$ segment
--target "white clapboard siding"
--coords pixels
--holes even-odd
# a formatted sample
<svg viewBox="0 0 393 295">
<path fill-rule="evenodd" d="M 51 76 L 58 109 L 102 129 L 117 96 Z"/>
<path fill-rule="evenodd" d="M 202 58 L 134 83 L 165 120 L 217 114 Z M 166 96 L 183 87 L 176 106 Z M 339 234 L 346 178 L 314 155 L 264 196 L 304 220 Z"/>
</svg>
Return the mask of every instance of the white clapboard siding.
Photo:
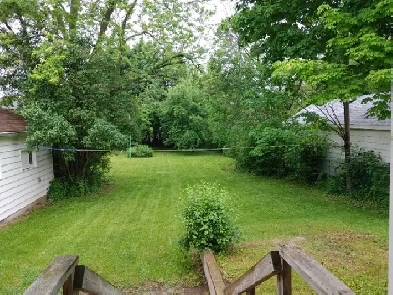
<svg viewBox="0 0 393 295">
<path fill-rule="evenodd" d="M 367 151 L 373 151 L 381 157 L 382 161 L 386 163 L 390 163 L 390 130 L 381 130 L 359 129 L 351 129 L 350 133 L 351 141 L 351 145 L 356 147 L 361 148 Z M 330 133 L 329 138 L 331 141 L 336 143 L 336 146 L 331 147 L 328 152 L 326 160 L 324 164 L 324 172 L 330 174 L 334 174 L 335 169 L 338 165 L 344 158 L 343 140 L 335 133 Z"/>
<path fill-rule="evenodd" d="M 22 169 L 21 151 L 26 150 L 25 142 L 26 134 L 16 134 L 14 135 L 0 136 L 0 221 L 18 212 L 47 194 L 50 182 L 53 178 L 53 165 L 51 151 L 39 151 L 35 152 L 35 157 L 36 167 L 31 167 L 27 169 Z"/>
</svg>

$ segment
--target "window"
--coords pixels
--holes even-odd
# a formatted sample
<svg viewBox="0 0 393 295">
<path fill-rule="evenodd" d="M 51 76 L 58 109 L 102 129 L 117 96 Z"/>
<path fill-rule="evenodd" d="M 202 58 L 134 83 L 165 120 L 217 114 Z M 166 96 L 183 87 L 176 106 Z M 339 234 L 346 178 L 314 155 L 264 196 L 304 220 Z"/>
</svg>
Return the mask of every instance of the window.
<svg viewBox="0 0 393 295">
<path fill-rule="evenodd" d="M 21 151 L 22 168 L 23 170 L 32 168 L 37 167 L 36 156 L 36 152 L 34 151 L 29 150 L 28 150 Z"/>
</svg>

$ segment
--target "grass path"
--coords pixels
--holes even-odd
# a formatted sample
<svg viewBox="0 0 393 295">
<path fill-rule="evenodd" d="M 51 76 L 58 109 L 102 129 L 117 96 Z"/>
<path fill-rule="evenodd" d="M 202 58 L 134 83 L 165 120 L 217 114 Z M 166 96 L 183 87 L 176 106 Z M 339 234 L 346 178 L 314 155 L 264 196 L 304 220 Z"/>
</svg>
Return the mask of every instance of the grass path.
<svg viewBox="0 0 393 295">
<path fill-rule="evenodd" d="M 199 282 L 200 276 L 189 259 L 177 247 L 177 240 L 181 233 L 181 225 L 176 217 L 178 200 L 187 184 L 197 183 L 202 180 L 218 182 L 233 195 L 233 202 L 240 212 L 239 223 L 244 233 L 244 239 L 238 249 L 230 256 L 218 258 L 228 280 L 241 274 L 259 260 L 281 240 L 295 240 L 318 260 L 359 294 L 386 294 L 387 281 L 388 217 L 330 201 L 318 190 L 281 181 L 262 178 L 233 172 L 233 160 L 216 154 L 180 153 L 157 153 L 153 159 L 127 159 L 124 155 L 114 156 L 112 162 L 113 190 L 97 195 L 63 201 L 33 213 L 25 219 L 0 230 L 0 294 L 20 294 L 39 274 L 56 255 L 67 254 L 79 254 L 81 262 L 102 275 L 110 281 L 119 286 L 137 285 L 147 281 L 162 282 L 169 285 L 193 285 Z M 295 277 L 296 294 L 309 294 L 310 290 Z M 273 292 L 273 279 L 264 290 Z"/>
</svg>

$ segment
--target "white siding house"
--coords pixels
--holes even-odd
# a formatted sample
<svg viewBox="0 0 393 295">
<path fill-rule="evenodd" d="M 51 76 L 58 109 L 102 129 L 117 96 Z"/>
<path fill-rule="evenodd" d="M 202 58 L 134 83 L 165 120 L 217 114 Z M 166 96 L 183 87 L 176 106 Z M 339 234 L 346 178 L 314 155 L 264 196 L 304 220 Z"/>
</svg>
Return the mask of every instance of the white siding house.
<svg viewBox="0 0 393 295">
<path fill-rule="evenodd" d="M 391 119 L 382 120 L 372 117 L 367 117 L 367 112 L 372 105 L 371 103 L 362 103 L 363 99 L 368 96 L 361 96 L 350 104 L 350 131 L 351 145 L 365 150 L 372 151 L 381 156 L 382 160 L 386 163 L 390 163 Z M 331 132 L 327 135 L 333 144 L 328 153 L 327 158 L 324 164 L 324 171 L 330 174 L 334 174 L 335 169 L 340 161 L 344 160 L 344 143 L 341 137 L 336 132 Z M 339 122 L 344 126 L 343 111 L 343 106 L 340 101 L 336 100 L 319 107 L 312 105 L 306 108 L 304 111 L 313 112 L 324 118 L 327 118 L 330 123 Z"/>
<path fill-rule="evenodd" d="M 0 109 L 0 223 L 3 223 L 26 212 L 33 207 L 40 203 L 44 203 L 50 182 L 53 178 L 53 165 L 51 152 L 47 151 L 36 151 L 27 149 L 25 142 L 26 136 L 26 124 L 22 117 L 15 114 L 10 110 Z"/>
</svg>

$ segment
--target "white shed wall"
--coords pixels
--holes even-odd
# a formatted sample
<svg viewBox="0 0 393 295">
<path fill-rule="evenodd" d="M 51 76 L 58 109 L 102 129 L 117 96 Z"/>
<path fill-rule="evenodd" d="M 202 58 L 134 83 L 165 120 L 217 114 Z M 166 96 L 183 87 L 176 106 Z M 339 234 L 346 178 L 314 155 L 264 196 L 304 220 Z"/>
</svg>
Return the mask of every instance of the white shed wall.
<svg viewBox="0 0 393 295">
<path fill-rule="evenodd" d="M 352 146 L 357 146 L 358 148 L 362 148 L 369 151 L 372 150 L 377 154 L 381 156 L 382 160 L 386 163 L 390 163 L 390 143 L 391 139 L 390 130 L 375 130 L 355 129 L 351 129 L 351 142 Z M 328 153 L 326 162 L 324 164 L 324 171 L 330 174 L 334 174 L 335 167 L 344 159 L 344 154 L 343 141 L 337 134 L 332 132 L 328 135 L 330 140 L 335 143 L 336 147 L 331 147 Z"/>
<path fill-rule="evenodd" d="M 18 212 L 46 195 L 50 182 L 53 178 L 53 166 L 51 151 L 41 151 L 35 152 L 35 166 L 24 170 L 22 166 L 21 151 L 26 149 L 25 142 L 26 134 L 14 134 L 10 135 L 0 136 L 0 221 Z"/>
</svg>

